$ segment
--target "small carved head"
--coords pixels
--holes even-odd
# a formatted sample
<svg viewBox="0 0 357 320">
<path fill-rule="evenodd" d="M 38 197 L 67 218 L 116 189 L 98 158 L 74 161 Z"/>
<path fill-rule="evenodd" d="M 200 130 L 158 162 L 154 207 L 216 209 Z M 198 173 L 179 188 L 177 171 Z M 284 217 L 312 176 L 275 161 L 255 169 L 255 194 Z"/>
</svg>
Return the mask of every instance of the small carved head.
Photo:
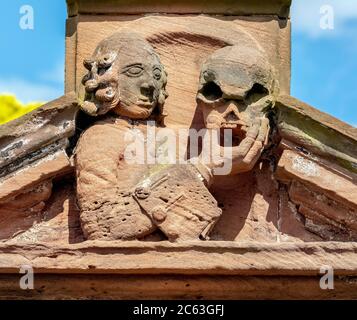
<svg viewBox="0 0 357 320">
<path fill-rule="evenodd" d="M 198 106 L 202 110 L 206 128 L 211 129 L 232 129 L 234 147 L 233 154 L 242 161 L 232 170 L 236 173 L 249 170 L 253 167 L 267 143 L 267 139 L 269 132 L 269 122 L 265 115 L 267 109 L 273 105 L 277 91 L 277 84 L 273 68 L 268 61 L 263 51 L 254 47 L 234 45 L 222 48 L 214 52 L 204 63 L 201 70 L 197 99 Z M 252 139 L 252 143 L 247 141 Z"/>
<path fill-rule="evenodd" d="M 82 107 L 86 112 L 92 115 L 102 115 L 112 110 L 119 115 L 133 119 L 148 119 L 153 113 L 161 121 L 165 117 L 163 107 L 165 100 L 168 96 L 166 92 L 167 74 L 161 62 L 159 57 L 149 43 L 138 35 L 131 32 L 119 32 L 100 42 L 91 58 L 84 61 L 84 65 L 88 72 L 84 77 L 82 81 L 86 92 L 85 100 Z"/>
</svg>

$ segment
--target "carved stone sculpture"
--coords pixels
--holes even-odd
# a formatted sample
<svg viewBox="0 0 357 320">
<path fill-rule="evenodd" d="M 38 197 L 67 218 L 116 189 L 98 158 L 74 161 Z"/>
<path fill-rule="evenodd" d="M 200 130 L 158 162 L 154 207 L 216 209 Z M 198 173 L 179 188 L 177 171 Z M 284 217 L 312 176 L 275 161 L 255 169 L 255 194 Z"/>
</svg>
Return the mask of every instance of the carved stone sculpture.
<svg viewBox="0 0 357 320">
<path fill-rule="evenodd" d="M 199 239 L 204 240 L 208 239 L 209 234 L 218 220 L 222 212 L 218 207 L 216 201 L 203 184 L 202 177 L 194 166 L 188 164 L 186 165 L 180 165 L 158 166 L 136 186 L 133 195 L 141 207 L 158 227 L 167 237 L 171 241 L 195 240 Z"/>
<path fill-rule="evenodd" d="M 167 75 L 159 58 L 149 43 L 134 33 L 118 33 L 101 42 L 90 59 L 83 62 L 89 73 L 82 79 L 86 92 L 86 97 L 82 106 L 83 110 L 92 115 L 103 115 L 113 110 L 118 116 L 100 121 L 88 129 L 80 139 L 76 152 L 77 192 L 81 215 L 81 222 L 85 237 L 89 239 L 140 239 L 154 232 L 158 227 L 170 241 L 206 238 L 209 231 L 217 220 L 221 212 L 214 199 L 207 190 L 197 169 L 188 164 L 185 169 L 178 166 L 163 167 L 153 164 L 148 164 L 143 158 L 143 163 L 129 163 L 125 157 L 126 148 L 132 141 L 125 138 L 128 132 L 139 133 L 145 138 L 148 125 L 147 120 L 153 120 L 160 124 L 164 117 L 163 107 L 167 94 L 165 90 Z M 186 171 L 184 178 L 177 172 L 182 172 Z M 189 202 L 193 208 L 188 207 Z"/>
<path fill-rule="evenodd" d="M 87 94 L 82 109 L 92 115 L 102 115 L 113 109 L 118 115 L 132 119 L 148 119 L 155 110 L 155 116 L 159 116 L 159 121 L 164 117 L 163 107 L 167 94 L 165 89 L 167 80 L 167 74 L 158 56 L 148 42 L 143 39 L 137 34 L 128 32 L 115 33 L 115 34 L 104 40 L 98 45 L 93 55 L 90 59 L 84 61 L 84 65 L 88 72 L 82 81 Z"/>
<path fill-rule="evenodd" d="M 68 0 L 65 95 L 16 120 L 0 126 L 0 297 L 14 299 L 178 299 L 334 299 L 357 298 L 357 171 L 357 129 L 295 98 L 290 96 L 291 24 L 289 10 L 291 0 L 241 1 L 178 0 L 174 1 L 98 1 Z M 164 153 L 163 129 L 181 133 L 181 129 L 194 133 L 176 145 L 191 162 L 179 165 L 146 162 L 148 156 L 156 159 Z M 222 162 L 205 162 L 204 152 L 191 153 L 194 138 L 204 150 L 205 127 L 233 133 L 233 146 L 215 143 Z M 34 290 L 22 290 L 19 281 L 28 265 L 35 273 Z M 321 290 L 323 267 L 333 268 L 335 290 Z M 224 175 L 218 173 L 230 160 L 234 167 Z M 136 139 L 144 146 L 144 154 L 134 148 Z M 152 132 L 157 136 L 157 148 L 152 148 Z"/>
<path fill-rule="evenodd" d="M 232 158 L 225 161 L 232 161 L 232 174 L 251 170 L 255 165 L 268 141 L 269 131 L 269 121 L 266 115 L 267 109 L 273 106 L 277 92 L 277 82 L 275 78 L 274 71 L 263 52 L 253 47 L 244 47 L 237 45 L 222 48 L 214 52 L 205 62 L 202 67 L 197 98 L 198 105 L 203 113 L 206 129 L 231 129 L 233 134 Z"/>
</svg>

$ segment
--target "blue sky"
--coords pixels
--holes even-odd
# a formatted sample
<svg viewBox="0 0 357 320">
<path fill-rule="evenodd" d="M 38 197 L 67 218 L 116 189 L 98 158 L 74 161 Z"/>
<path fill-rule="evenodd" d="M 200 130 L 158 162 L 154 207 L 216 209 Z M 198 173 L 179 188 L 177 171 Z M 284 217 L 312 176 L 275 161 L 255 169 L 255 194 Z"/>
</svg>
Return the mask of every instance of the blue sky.
<svg viewBox="0 0 357 320">
<path fill-rule="evenodd" d="M 293 27 L 292 36 L 292 95 L 357 127 L 357 0 L 294 0 L 291 14 Z M 0 13 L 0 93 L 7 92 L 16 94 L 22 102 L 39 101 L 47 101 L 62 95 L 64 90 L 64 38 L 66 13 L 65 0 L 0 0 L 2 4 L 2 9 Z M 21 17 L 20 8 L 24 5 L 31 5 L 34 10 L 34 30 L 23 30 L 18 26 Z M 322 5 L 330 5 L 333 10 L 334 18 L 334 29 L 320 29 L 320 21 L 324 14 L 319 12 Z"/>
</svg>

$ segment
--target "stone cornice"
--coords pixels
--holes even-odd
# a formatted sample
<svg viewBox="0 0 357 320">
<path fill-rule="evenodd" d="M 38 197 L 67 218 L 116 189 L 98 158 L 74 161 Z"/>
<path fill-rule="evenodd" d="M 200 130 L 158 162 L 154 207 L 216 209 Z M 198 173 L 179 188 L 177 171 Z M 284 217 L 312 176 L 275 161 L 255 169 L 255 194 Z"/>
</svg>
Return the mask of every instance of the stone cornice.
<svg viewBox="0 0 357 320">
<path fill-rule="evenodd" d="M 224 0 L 220 1 L 212 0 L 180 0 L 176 1 L 166 0 L 157 0 L 153 1 L 147 0 L 135 0 L 131 1 L 125 0 L 103 0 L 99 1 L 93 0 L 67 0 L 68 12 L 68 16 L 71 17 L 81 14 L 135 14 L 156 13 L 187 14 L 192 13 L 234 15 L 276 15 L 282 18 L 288 18 L 291 2 L 291 0 L 270 0 L 262 2 L 261 0 Z"/>
<path fill-rule="evenodd" d="M 357 276 L 357 243 L 326 242 L 306 243 L 254 243 L 218 242 L 214 241 L 206 242 L 190 242 L 180 243 L 158 242 L 98 242 L 89 241 L 79 244 L 68 245 L 5 243 L 0 244 L 0 273 L 17 273 L 21 265 L 31 265 L 36 273 L 43 273 L 60 274 L 64 273 L 79 274 L 146 274 L 235 275 L 318 275 L 322 266 L 327 265 L 333 267 L 336 275 Z"/>
</svg>

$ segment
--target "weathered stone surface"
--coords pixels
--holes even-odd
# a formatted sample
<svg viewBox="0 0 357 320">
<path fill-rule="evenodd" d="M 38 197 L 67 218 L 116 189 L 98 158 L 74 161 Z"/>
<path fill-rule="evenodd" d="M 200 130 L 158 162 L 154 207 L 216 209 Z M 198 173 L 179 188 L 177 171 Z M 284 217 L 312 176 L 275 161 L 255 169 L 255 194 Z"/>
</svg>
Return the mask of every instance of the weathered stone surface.
<svg viewBox="0 0 357 320">
<path fill-rule="evenodd" d="M 158 56 L 150 44 L 138 34 L 131 31 L 115 33 L 109 37 L 100 42 L 91 57 L 84 60 L 84 65 L 88 71 L 82 80 L 86 93 L 84 101 L 81 106 L 84 111 L 94 116 L 105 114 L 112 110 L 119 116 L 128 118 L 134 120 L 139 120 L 152 119 L 161 122 L 165 116 L 164 111 L 164 104 L 167 97 L 166 87 L 167 79 L 167 73 Z"/>
<path fill-rule="evenodd" d="M 305 222 L 304 224 L 306 229 L 315 234 L 320 236 L 322 240 L 329 241 L 356 241 L 357 237 L 355 231 L 350 229 L 346 227 L 344 223 L 339 223 L 334 220 L 330 219 L 324 215 L 321 214 L 321 210 L 314 210 L 302 204 L 303 205 L 299 205 L 299 211 L 305 218 Z M 345 215 L 344 211 L 341 215 Z M 338 213 L 341 209 L 339 207 Z"/>
<path fill-rule="evenodd" d="M 202 234 L 205 238 L 221 213 L 215 201 L 209 193 L 201 180 L 197 177 L 198 173 L 190 164 L 182 165 L 187 167 L 167 168 L 163 165 L 153 165 L 141 163 L 128 163 L 124 158 L 125 149 L 131 141 L 124 141 L 124 137 L 128 130 L 139 130 L 145 138 L 147 128 L 144 123 L 131 124 L 123 119 L 113 119 L 112 121 L 100 122 L 88 129 L 81 137 L 76 152 L 77 190 L 83 229 L 87 239 L 104 239 L 109 240 L 142 238 L 153 232 L 158 228 L 172 241 L 196 239 Z M 145 186 L 150 189 L 150 196 L 140 199 L 135 190 Z M 152 212 L 160 203 L 166 218 L 161 220 Z M 154 182 L 161 177 L 162 186 Z"/>
<path fill-rule="evenodd" d="M 274 106 L 279 81 L 282 94 L 289 94 L 290 70 L 290 24 L 288 14 L 289 0 L 253 1 L 177 1 L 173 3 L 161 0 L 155 2 L 110 0 L 98 1 L 68 0 L 70 16 L 67 22 L 66 92 L 75 91 L 23 118 L 0 128 L 0 297 L 25 298 L 274 298 L 356 298 L 357 258 L 356 236 L 357 230 L 356 129 L 336 120 L 289 96 L 280 96 Z M 148 144 L 145 134 L 147 121 L 155 110 L 159 111 L 153 118 L 163 125 L 166 88 L 170 95 L 165 104 L 166 124 L 170 129 L 207 127 L 214 108 L 221 117 L 215 127 L 246 128 L 243 135 L 250 138 L 241 154 L 248 157 L 247 165 L 235 175 L 214 177 L 214 167 L 201 163 L 194 168 L 190 163 L 183 167 L 130 164 L 123 161 L 128 141 L 123 138 L 129 129 L 143 134 L 141 139 Z M 32 265 L 36 274 L 36 290 L 27 293 L 18 289 L 18 271 L 22 265 Z M 333 266 L 335 277 L 335 290 L 321 290 L 319 283 L 321 266 Z M 232 103 L 212 104 L 212 83 L 218 85 L 222 97 Z M 76 93 L 84 110 L 101 118 L 89 118 L 78 112 Z M 197 89 L 204 107 L 212 107 L 202 116 L 196 100 Z M 74 150 L 77 184 L 73 181 L 70 160 Z M 267 99 L 257 105 L 254 97 L 260 93 Z M 138 103 L 143 97 L 148 103 L 144 113 Z M 206 239 L 211 241 L 186 241 L 200 237 Z M 215 14 L 201 17 L 195 13 Z M 187 240 L 181 244 L 167 241 Z M 183 143 L 186 151 L 190 139 Z M 231 16 L 224 15 L 229 7 Z M 209 192 L 203 182 L 212 187 Z M 74 148 L 80 134 L 79 144 Z"/>
<path fill-rule="evenodd" d="M 341 166 L 353 172 L 357 173 L 357 129 L 294 98 L 289 96 L 279 96 L 276 106 L 279 134 L 284 138 L 306 149 L 312 153 L 334 160 Z"/>
<path fill-rule="evenodd" d="M 114 34 L 101 42 L 90 59 L 85 60 L 84 64 L 88 71 L 82 82 L 85 87 L 86 95 L 81 107 L 86 112 L 94 116 L 103 115 L 112 110 L 118 115 L 113 124 L 95 125 L 82 135 L 76 154 L 77 189 L 81 214 L 81 221 L 85 237 L 92 240 L 127 240 L 138 239 L 148 236 L 159 228 L 170 241 L 182 241 L 202 238 L 206 239 L 221 213 L 215 201 L 199 178 L 199 172 L 190 165 L 185 167 L 173 166 L 152 165 L 148 159 L 142 159 L 131 164 L 128 158 L 128 147 L 134 144 L 139 145 L 139 140 L 128 141 L 128 133 L 138 131 L 142 134 L 142 139 L 147 146 L 157 142 L 147 141 L 147 131 L 150 127 L 148 120 L 156 121 L 153 126 L 162 126 L 165 117 L 164 104 L 168 95 L 166 91 L 167 75 L 158 55 L 145 39 L 136 33 L 123 31 Z M 157 162 L 157 146 L 154 146 L 152 158 Z M 136 178 L 140 173 L 140 181 L 130 178 L 135 172 Z M 103 189 L 100 195 L 92 189 Z M 134 122 L 138 120 L 142 122 L 138 125 Z"/>
<path fill-rule="evenodd" d="M 56 299 L 60 298 L 73 299 L 102 299 L 106 298 L 117 299 L 146 299 L 150 298 L 181 299 L 185 298 L 200 299 L 295 299 L 303 298 L 316 299 L 356 298 L 357 248 L 354 243 L 344 244 L 334 242 L 324 243 L 319 242 L 308 244 L 278 244 L 270 245 L 258 243 L 238 244 L 215 242 L 191 242 L 182 244 L 123 242 L 110 243 L 106 242 L 85 242 L 87 243 L 67 246 L 10 244 L 0 244 L 0 297 L 20 299 L 37 298 Z M 19 267 L 29 264 L 35 267 L 35 290 L 24 291 L 19 289 Z M 334 267 L 334 290 L 321 290 L 320 285 L 321 274 L 320 268 L 327 265 Z"/>
<path fill-rule="evenodd" d="M 279 230 L 282 232 L 278 239 L 282 242 L 308 242 L 321 241 L 325 239 L 321 234 L 315 232 L 307 227 L 307 223 L 306 218 L 301 212 L 302 206 L 298 207 L 294 202 L 292 202 L 289 196 L 289 191 L 287 186 L 281 185 L 279 187 L 279 195 L 278 216 L 277 220 L 278 222 Z"/>
<path fill-rule="evenodd" d="M 165 242 L 161 243 L 125 242 L 109 242 L 88 241 L 82 244 L 62 245 L 57 246 L 41 244 L 6 243 L 0 244 L 0 273 L 17 272 L 21 265 L 32 264 L 36 273 L 66 273 L 69 269 L 73 273 L 104 274 L 167 274 L 244 275 L 319 275 L 321 266 L 328 265 L 333 267 L 336 275 L 342 275 L 357 276 L 357 245 L 353 243 L 324 242 L 291 244 L 283 243 L 270 244 L 254 243 L 210 242 L 187 242 L 180 244 L 176 244 Z"/>
<path fill-rule="evenodd" d="M 64 151 L 58 151 L 57 153 L 48 156 L 31 165 L 20 170 L 14 174 L 0 181 L 0 204 L 6 202 L 19 195 L 27 192 L 31 190 L 42 182 L 51 179 L 70 173 L 73 170 L 70 164 L 68 157 Z"/>
<path fill-rule="evenodd" d="M 211 240 L 225 241 L 273 243 L 286 242 L 320 241 L 323 239 L 305 229 L 304 223 L 297 218 L 291 206 L 296 207 L 292 203 L 281 205 L 288 195 L 286 191 L 280 193 L 277 183 L 272 178 L 272 174 L 266 166 L 262 171 L 257 168 L 252 171 L 238 176 L 224 177 L 216 181 L 211 190 L 223 213 L 210 235 Z M 69 238 L 64 235 L 69 234 L 71 239 L 81 239 L 82 235 L 79 218 L 78 209 L 76 209 L 76 192 L 73 186 L 68 185 L 64 194 L 56 186 L 41 215 L 49 218 L 43 222 L 37 223 L 35 228 L 22 228 L 23 232 L 18 237 L 26 242 L 34 238 L 44 242 L 50 241 L 55 243 L 62 242 L 67 243 Z M 156 234 L 150 237 L 143 237 L 142 241 L 162 241 L 168 238 Z M 86 189 L 89 197 L 96 194 L 102 198 L 102 188 Z M 118 214 L 117 225 L 124 225 L 126 232 L 130 232 L 130 219 L 122 223 Z M 126 201 L 125 208 L 137 206 L 137 202 Z M 139 182 L 142 166 L 133 171 L 138 173 L 137 180 Z M 119 198 L 112 193 L 113 203 L 119 203 Z M 14 217 L 14 225 L 22 225 L 21 221 Z M 134 210 L 123 210 L 123 218 L 127 218 L 126 214 Z M 93 225 L 93 232 L 101 232 L 100 228 Z M 4 235 L 4 241 L 12 237 Z M 122 201 L 133 199 L 126 196 Z M 4 215 L 9 216 L 9 212 L 5 210 Z M 137 225 L 133 224 L 134 231 Z M 23 218 L 23 213 L 18 218 Z M 100 206 L 100 200 L 97 205 Z"/>
<path fill-rule="evenodd" d="M 321 219 L 325 218 L 325 222 L 331 222 L 328 224 L 334 225 L 337 227 L 344 227 L 357 231 L 357 210 L 352 209 L 345 205 L 341 202 L 334 201 L 329 197 L 321 193 L 311 191 L 301 183 L 294 181 L 291 186 L 289 192 L 290 197 L 293 202 L 314 210 L 318 212 L 317 217 L 317 221 L 320 214 Z M 308 215 L 308 217 L 313 219 L 313 217 Z"/>
<path fill-rule="evenodd" d="M 91 239 L 105 238 L 112 240 L 121 237 L 125 239 L 134 239 L 138 237 L 143 237 L 154 231 L 156 227 L 149 217 L 142 213 L 138 204 L 129 194 L 130 190 L 138 183 L 148 170 L 147 165 L 139 164 L 130 164 L 124 161 L 125 147 L 130 143 L 124 141 L 125 134 L 132 129 L 140 130 L 145 135 L 146 126 L 141 123 L 134 125 L 124 120 L 111 119 L 105 122 L 99 122 L 87 130 L 82 136 L 77 147 L 75 158 L 77 183 L 77 194 L 79 206 L 81 210 L 82 227 L 86 238 Z"/>
<path fill-rule="evenodd" d="M 8 201 L 0 204 L 0 240 L 7 240 L 12 238 L 31 227 L 40 219 L 40 212 L 45 208 L 45 203 L 51 195 L 52 189 L 52 181 L 50 180 L 35 186 L 27 192 L 20 194 Z"/>
<path fill-rule="evenodd" d="M 11 218 L 13 226 L 7 226 L 3 223 L 4 229 L 0 231 L 1 237 L 6 238 L 10 237 L 18 230 L 22 230 L 23 226 L 36 220 L 26 217 L 24 224 L 15 225 L 20 217 L 39 215 L 45 207 L 45 203 L 51 195 L 52 180 L 73 172 L 66 150 L 69 146 L 69 138 L 75 135 L 76 127 L 75 121 L 78 110 L 76 95 L 72 92 L 58 99 L 46 104 L 38 109 L 16 120 L 0 126 L 0 212 L 8 224 Z M 9 212 L 11 217 L 5 217 Z"/>
<path fill-rule="evenodd" d="M 71 17 L 67 18 L 66 23 L 66 34 L 65 49 L 66 55 L 65 60 L 66 58 L 65 65 L 65 93 L 75 92 L 76 88 L 76 55 L 72 53 L 76 52 L 77 40 L 77 30 L 76 32 L 77 27 L 78 17 Z"/>
<path fill-rule="evenodd" d="M 289 23 L 283 24 L 274 18 L 270 19 L 259 18 L 255 19 L 247 17 L 240 19 L 236 16 L 224 17 L 212 17 L 196 16 L 192 17 L 182 16 L 175 17 L 167 16 L 150 16 L 146 17 L 138 16 L 110 16 L 95 16 L 90 15 L 79 17 L 77 32 L 76 71 L 76 90 L 82 94 L 81 88 L 81 80 L 86 71 L 81 62 L 92 53 L 99 42 L 110 35 L 115 31 L 134 30 L 146 39 L 154 47 L 156 52 L 160 55 L 161 61 L 169 75 L 167 89 L 169 96 L 165 104 L 168 115 L 166 119 L 167 125 L 180 125 L 189 126 L 193 123 L 198 126 L 202 123 L 195 113 L 196 107 L 196 97 L 201 65 L 206 58 L 216 50 L 228 45 L 236 43 L 250 45 L 252 41 L 256 43 L 266 51 L 270 62 L 276 70 L 278 79 L 283 93 L 289 93 L 290 56 Z M 251 35 L 259 35 L 258 41 Z"/>
<path fill-rule="evenodd" d="M 287 190 L 279 187 L 278 183 L 274 178 L 268 163 L 264 162 L 251 171 L 234 176 L 226 176 L 218 177 L 210 190 L 214 196 L 223 212 L 211 235 L 212 240 L 244 242 L 277 243 L 286 242 L 321 241 L 321 238 L 305 229 L 304 225 L 299 216 L 294 210 L 296 206 L 289 202 Z"/>
<path fill-rule="evenodd" d="M 167 0 L 163 0 L 152 2 L 145 0 L 123 1 L 125 0 L 102 0 L 99 5 L 96 0 L 67 0 L 68 10 L 68 15 L 71 17 L 80 14 L 111 14 L 118 13 L 122 14 L 153 13 L 169 13 L 190 14 L 194 13 L 199 14 L 203 13 L 210 14 L 248 15 L 277 15 L 285 18 L 289 18 L 289 11 L 291 0 L 268 0 L 263 3 L 259 0 L 242 0 L 238 1 L 230 0 L 222 0 L 218 2 L 213 0 L 206 1 L 200 0 L 180 0 L 173 2 Z"/>
<path fill-rule="evenodd" d="M 35 290 L 21 290 L 18 285 L 21 274 L 0 274 L 0 298 L 5 299 L 91 299 L 101 300 L 106 299 L 136 300 L 141 299 L 145 300 L 150 299 L 176 299 L 181 300 L 186 299 L 195 300 L 210 299 L 219 300 L 224 299 L 233 300 L 258 299 L 271 300 L 304 299 L 308 300 L 315 299 L 327 299 L 331 300 L 338 299 L 357 299 L 357 284 L 355 276 L 336 276 L 334 283 L 334 290 L 321 290 L 319 283 L 321 276 L 253 276 L 197 275 L 145 275 L 141 274 L 129 275 L 97 274 L 93 275 L 73 274 L 36 274 Z"/>
<path fill-rule="evenodd" d="M 4 125 L 0 126 L 0 178 L 7 174 L 15 171 L 20 168 L 23 163 L 27 164 L 53 153 L 60 149 L 64 149 L 66 145 L 66 139 L 75 134 L 75 119 L 78 109 L 75 93 L 72 92 L 39 108 L 28 114 Z"/>
<path fill-rule="evenodd" d="M 278 164 L 276 175 L 277 179 L 288 185 L 289 199 L 296 206 L 295 210 L 304 216 L 303 222 L 307 230 L 319 235 L 322 239 L 340 241 L 352 241 L 356 239 L 357 215 L 357 192 L 356 177 L 352 173 L 348 176 L 341 167 L 341 172 L 335 170 L 339 168 L 332 164 L 328 165 L 326 160 L 320 160 L 316 157 L 310 157 L 303 153 L 290 150 L 284 150 Z"/>
<path fill-rule="evenodd" d="M 156 121 L 155 126 L 161 124 L 165 116 L 164 105 L 167 94 L 165 90 L 167 79 L 167 74 L 158 56 L 150 44 L 138 34 L 129 31 L 116 33 L 100 42 L 91 57 L 83 61 L 88 72 L 82 80 L 86 93 L 81 108 L 87 113 L 93 116 L 104 115 L 112 110 L 117 114 L 117 118 L 93 126 L 84 133 L 79 142 L 75 157 L 76 161 L 77 190 L 83 231 L 86 239 L 114 240 L 119 239 L 131 240 L 145 237 L 156 230 L 156 225 L 135 201 L 132 195 L 132 189 L 148 171 L 149 167 L 145 162 L 130 164 L 126 154 L 126 149 L 132 141 L 128 141 L 128 135 L 132 132 L 139 131 L 146 140 L 147 120 Z M 141 120 L 137 125 L 133 120 Z"/>
<path fill-rule="evenodd" d="M 268 61 L 266 54 L 252 43 L 252 47 L 235 45 L 225 47 L 216 51 L 206 60 L 202 66 L 197 96 L 198 107 L 203 114 L 203 118 L 206 128 L 220 130 L 224 134 L 228 131 L 232 133 L 232 142 L 227 146 L 222 148 L 222 154 L 229 149 L 231 156 L 224 163 L 228 161 L 232 168 L 231 174 L 249 171 L 255 166 L 268 142 L 270 128 L 266 113 L 273 107 L 278 88 L 275 78 L 275 71 Z"/>
<path fill-rule="evenodd" d="M 216 201 L 209 192 L 201 179 L 199 173 L 195 167 L 188 164 L 182 165 L 157 165 L 153 167 L 150 173 L 145 175 L 139 184 L 135 187 L 134 197 L 141 207 L 158 227 L 167 237 L 171 241 L 208 240 L 211 231 L 217 222 L 222 212 L 218 207 Z"/>
<path fill-rule="evenodd" d="M 278 100 L 279 106 L 277 106 L 277 109 L 282 112 L 282 116 L 284 116 L 284 110 L 289 111 L 293 114 L 304 116 L 312 121 L 313 120 L 316 122 L 320 123 L 320 126 L 324 125 L 326 127 L 332 129 L 338 133 L 349 138 L 353 140 L 357 140 L 357 128 L 354 127 L 334 117 L 311 106 L 291 96 L 285 95 L 279 95 Z M 282 121 L 286 121 L 289 119 L 282 118 Z M 297 122 L 293 123 L 298 126 Z M 313 126 L 309 124 L 308 124 L 307 126 Z"/>
<path fill-rule="evenodd" d="M 225 176 L 217 177 L 211 189 L 212 193 L 218 202 L 223 212 L 221 217 L 212 233 L 212 240 L 229 241 L 243 242 L 248 241 L 269 243 L 278 241 L 280 233 L 278 229 L 277 219 L 278 205 L 278 195 L 274 181 L 269 178 L 270 172 L 265 167 L 264 170 L 254 170 L 234 176 Z"/>
<path fill-rule="evenodd" d="M 332 198 L 353 208 L 357 208 L 357 188 L 354 176 L 348 177 L 339 174 L 322 165 L 317 161 L 312 158 L 309 159 L 306 155 L 285 149 L 278 163 L 278 167 L 276 173 L 277 178 L 282 181 L 288 181 L 295 180 L 300 181 L 316 190 L 327 194 Z"/>
<path fill-rule="evenodd" d="M 25 243 L 34 243 L 59 244 L 64 245 L 83 242 L 84 240 L 79 218 L 79 210 L 77 206 L 75 192 L 71 185 L 74 183 L 70 180 L 65 184 L 55 184 L 52 190 L 51 197 L 46 201 L 46 205 L 41 212 L 22 212 L 22 214 L 15 215 L 13 211 L 5 211 L 1 213 L 1 231 L 6 230 L 10 230 L 16 228 L 16 232 L 5 234 L 0 231 L 0 235 L 3 240 L 13 239 L 13 241 Z"/>
<path fill-rule="evenodd" d="M 52 189 L 52 182 L 53 181 L 49 180 L 34 186 L 28 190 L 23 193 L 21 193 L 11 199 L 4 202 L 0 202 L 0 212 L 5 216 L 7 216 L 7 213 L 11 213 L 13 214 L 16 212 L 22 213 L 31 212 L 40 212 L 44 207 L 46 202 L 51 195 Z M 13 217 L 5 217 L 11 220 Z"/>
</svg>

